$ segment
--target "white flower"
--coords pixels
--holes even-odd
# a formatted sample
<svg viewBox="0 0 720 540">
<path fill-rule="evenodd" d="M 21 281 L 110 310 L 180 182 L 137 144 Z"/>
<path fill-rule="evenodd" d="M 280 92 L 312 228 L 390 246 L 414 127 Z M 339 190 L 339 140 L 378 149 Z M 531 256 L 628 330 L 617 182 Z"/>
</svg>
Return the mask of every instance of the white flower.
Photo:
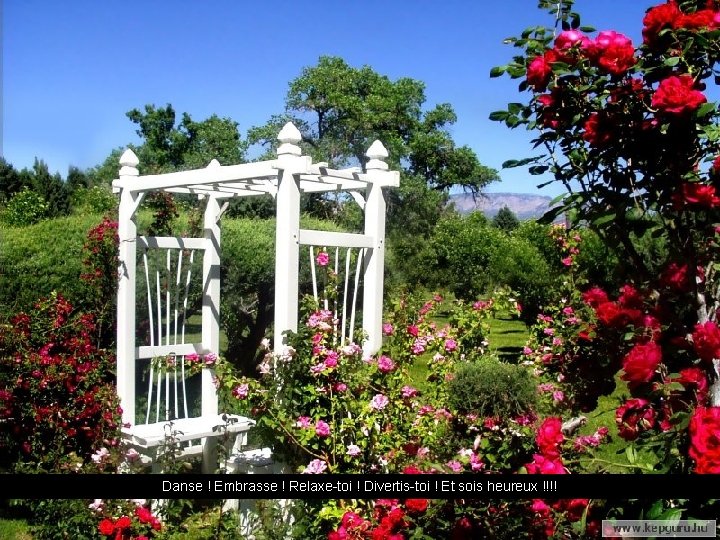
<svg viewBox="0 0 720 540">
<path fill-rule="evenodd" d="M 100 512 L 103 510 L 104 506 L 104 501 L 101 499 L 94 499 L 92 503 L 88 505 L 88 508 L 96 512 Z"/>
</svg>

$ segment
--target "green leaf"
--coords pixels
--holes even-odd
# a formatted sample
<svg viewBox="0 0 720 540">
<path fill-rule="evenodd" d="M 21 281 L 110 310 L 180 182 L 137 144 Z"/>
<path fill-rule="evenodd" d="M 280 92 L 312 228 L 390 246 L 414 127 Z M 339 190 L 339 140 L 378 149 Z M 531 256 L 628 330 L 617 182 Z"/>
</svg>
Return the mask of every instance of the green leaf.
<svg viewBox="0 0 720 540">
<path fill-rule="evenodd" d="M 490 76 L 491 78 L 495 78 L 500 76 L 505 73 L 506 69 L 507 71 L 507 66 L 497 66 L 492 68 L 490 72 Z"/>
<path fill-rule="evenodd" d="M 609 212 L 600 216 L 591 222 L 596 226 L 601 226 L 606 224 L 616 219 L 617 216 L 615 212 Z"/>
<path fill-rule="evenodd" d="M 711 102 L 707 102 L 707 103 L 702 104 L 698 109 L 696 113 L 697 117 L 703 117 L 715 111 L 715 103 Z"/>
<path fill-rule="evenodd" d="M 676 66 L 680 62 L 680 58 L 678 57 L 669 57 L 664 61 L 664 65 L 668 67 L 672 67 Z"/>
<path fill-rule="evenodd" d="M 490 112 L 489 118 L 490 120 L 495 121 L 503 121 L 509 116 L 509 112 L 507 111 L 495 111 L 491 113 Z"/>
</svg>

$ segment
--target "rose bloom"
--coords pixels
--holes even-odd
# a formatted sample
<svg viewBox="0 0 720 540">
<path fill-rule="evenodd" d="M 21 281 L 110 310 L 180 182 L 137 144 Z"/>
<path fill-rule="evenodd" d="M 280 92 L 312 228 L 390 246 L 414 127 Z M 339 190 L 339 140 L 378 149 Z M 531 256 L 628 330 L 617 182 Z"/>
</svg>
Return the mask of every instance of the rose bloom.
<svg viewBox="0 0 720 540">
<path fill-rule="evenodd" d="M 628 400 L 616 410 L 616 421 L 619 436 L 627 441 L 635 440 L 642 431 L 646 431 L 654 426 L 657 414 L 648 401 L 640 398 L 633 398 Z"/>
<path fill-rule="evenodd" d="M 690 282 L 688 272 L 688 264 L 678 264 L 672 261 L 668 266 L 661 274 L 661 283 L 665 286 L 680 292 L 687 292 L 690 286 Z"/>
<path fill-rule="evenodd" d="M 564 436 L 561 431 L 562 425 L 561 419 L 557 417 L 551 417 L 544 420 L 538 430 L 536 437 L 536 442 L 540 450 L 544 456 L 552 458 L 559 457 L 559 452 L 558 447 L 564 440 Z"/>
<path fill-rule="evenodd" d="M 347 449 L 346 451 L 347 455 L 349 455 L 353 457 L 358 455 L 362 452 L 359 446 L 354 444 L 349 444 L 351 445 L 347 445 Z"/>
<path fill-rule="evenodd" d="M 374 410 L 379 411 L 385 408 L 389 403 L 389 399 L 382 394 L 376 394 L 372 399 L 370 403 L 370 407 Z"/>
<path fill-rule="evenodd" d="M 621 378 L 626 381 L 633 383 L 649 382 L 653 377 L 662 359 L 662 349 L 654 342 L 651 341 L 643 344 L 636 344 L 624 358 L 623 365 L 624 373 Z"/>
<path fill-rule="evenodd" d="M 658 113 L 668 115 L 682 115 L 690 113 L 698 109 L 700 105 L 706 102 L 707 100 L 703 93 L 695 89 L 695 80 L 689 75 L 683 74 L 679 76 L 670 76 L 661 81 L 652 99 L 652 107 L 658 110 Z"/>
<path fill-rule="evenodd" d="M 695 472 L 699 474 L 715 474 L 720 473 L 720 407 L 698 407 L 691 418 L 689 427 L 690 439 L 689 455 L 696 463 Z"/>
<path fill-rule="evenodd" d="M 111 520 L 106 518 L 101 521 L 98 526 L 99 532 L 103 535 L 109 536 L 113 534 L 115 529 L 114 524 Z"/>
<path fill-rule="evenodd" d="M 720 156 L 717 156 L 714 160 L 711 168 L 716 174 L 720 174 Z"/>
<path fill-rule="evenodd" d="M 330 435 L 330 428 L 329 424 L 321 420 L 318 420 L 315 425 L 315 432 L 318 437 L 326 437 Z"/>
<path fill-rule="evenodd" d="M 554 47 L 561 58 L 566 62 L 572 58 L 567 54 L 571 48 L 578 46 L 581 50 L 587 48 L 590 44 L 590 39 L 580 31 L 576 30 L 567 30 L 560 33 L 555 40 Z"/>
<path fill-rule="evenodd" d="M 428 505 L 428 499 L 405 499 L 405 506 L 409 514 L 420 514 L 424 513 L 427 509 Z"/>
<path fill-rule="evenodd" d="M 683 14 L 676 23 L 676 28 L 681 29 L 695 30 L 706 29 L 714 29 L 720 27 L 720 17 L 718 17 L 718 12 L 716 12 L 711 9 L 702 9 L 693 13 Z"/>
<path fill-rule="evenodd" d="M 410 398 L 418 395 L 418 390 L 410 386 L 406 385 L 404 386 L 403 386 L 401 390 L 401 394 L 403 398 Z"/>
<path fill-rule="evenodd" d="M 648 10 L 643 20 L 643 28 L 642 32 L 644 43 L 651 46 L 655 45 L 659 34 L 662 30 L 675 27 L 682 15 L 681 11 L 674 1 L 669 2 L 656 6 Z"/>
<path fill-rule="evenodd" d="M 325 461 L 318 459 L 314 459 L 304 468 L 303 474 L 321 474 L 327 470 L 327 464 Z"/>
<path fill-rule="evenodd" d="M 316 263 L 320 266 L 327 266 L 329 262 L 329 254 L 321 250 L 316 257 Z"/>
<path fill-rule="evenodd" d="M 583 127 L 584 131 L 582 137 L 586 141 L 593 147 L 602 147 L 612 142 L 614 126 L 604 114 L 596 113 L 592 113 L 585 122 Z"/>
<path fill-rule="evenodd" d="M 238 399 L 244 399 L 248 397 L 249 391 L 249 384 L 243 383 L 234 388 L 232 392 L 233 396 L 234 396 Z"/>
<path fill-rule="evenodd" d="M 311 426 L 311 420 L 309 417 L 305 416 L 300 416 L 297 420 L 295 426 L 301 428 L 307 428 Z"/>
<path fill-rule="evenodd" d="M 692 389 L 696 390 L 698 397 L 698 401 L 702 402 L 707 393 L 708 387 L 708 382 L 706 374 L 701 368 L 694 366 L 680 370 L 679 374 L 680 376 L 675 380 L 681 384 L 687 389 Z"/>
<path fill-rule="evenodd" d="M 378 370 L 383 373 L 389 373 L 395 369 L 395 364 L 391 358 L 382 354 L 377 361 Z"/>
<path fill-rule="evenodd" d="M 538 454 L 534 454 L 534 461 L 526 465 L 527 472 L 530 474 L 566 474 L 566 471 L 560 458 L 552 459 L 546 458 L 545 456 Z"/>
<path fill-rule="evenodd" d="M 394 332 L 394 328 L 392 324 L 390 323 L 385 323 L 382 325 L 382 329 L 383 335 L 388 336 L 392 336 Z"/>
<path fill-rule="evenodd" d="M 457 342 L 453 339 L 449 339 L 445 340 L 444 347 L 446 351 L 451 352 L 457 349 Z"/>
<path fill-rule="evenodd" d="M 589 46 L 589 55 L 592 62 L 602 70 L 613 75 L 622 75 L 635 65 L 636 61 L 634 54 L 634 47 L 631 40 L 624 35 L 614 31 L 601 31 L 596 38 Z"/>
<path fill-rule="evenodd" d="M 532 86 L 536 92 L 541 92 L 545 90 L 550 80 L 552 73 L 551 63 L 558 61 L 558 54 L 553 50 L 548 50 L 541 56 L 535 57 L 529 64 L 527 70 L 527 79 L 528 85 Z"/>
<path fill-rule="evenodd" d="M 684 182 L 680 187 L 680 191 L 675 193 L 672 198 L 674 203 L 677 208 L 681 208 L 685 205 L 693 205 L 705 208 L 713 208 L 720 204 L 720 198 L 716 194 L 716 190 L 715 186 L 694 182 Z"/>
<path fill-rule="evenodd" d="M 584 302 L 594 308 L 596 308 L 601 304 L 609 301 L 607 293 L 598 287 L 594 287 L 583 293 L 582 297 Z"/>
<path fill-rule="evenodd" d="M 712 320 L 705 323 L 696 325 L 692 337 L 695 351 L 702 360 L 709 362 L 716 358 L 720 358 L 720 329 Z"/>
</svg>

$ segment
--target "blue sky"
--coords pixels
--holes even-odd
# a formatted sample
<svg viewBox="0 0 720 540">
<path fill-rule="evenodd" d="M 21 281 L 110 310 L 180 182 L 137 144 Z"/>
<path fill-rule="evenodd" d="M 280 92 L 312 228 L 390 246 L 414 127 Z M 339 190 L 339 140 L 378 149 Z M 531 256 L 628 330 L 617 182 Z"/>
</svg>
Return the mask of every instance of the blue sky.
<svg viewBox="0 0 720 540">
<path fill-rule="evenodd" d="M 453 105 L 459 120 L 451 130 L 457 143 L 473 148 L 483 164 L 499 169 L 504 160 L 531 155 L 530 134 L 488 120 L 488 114 L 509 102 L 527 99 L 517 92 L 517 80 L 489 78 L 490 68 L 507 62 L 516 50 L 501 41 L 531 25 L 552 24 L 551 16 L 537 9 L 536 0 L 505 0 L 498 2 L 471 0 L 428 0 L 260 1 L 220 0 L 112 1 L 70 0 L 66 2 L 30 0 L 3 0 L 3 155 L 17 167 L 31 166 L 35 156 L 46 161 L 51 169 L 65 175 L 69 164 L 85 168 L 98 164 L 116 147 L 138 140 L 125 112 L 151 102 L 160 106 L 170 102 L 178 113 L 187 112 L 197 121 L 214 114 L 236 120 L 244 137 L 248 127 L 264 123 L 272 114 L 282 112 L 288 82 L 299 75 L 303 67 L 314 65 L 322 54 L 341 56 L 355 68 L 367 64 L 389 78 L 410 77 L 426 83 L 427 107 L 446 101 Z M 579 0 L 575 3 L 584 24 L 625 33 L 638 43 L 644 10 L 658 2 L 639 0 Z M 492 185 L 488 191 L 534 192 L 537 181 L 521 169 L 501 170 L 502 182 Z M 549 196 L 560 192 L 557 186 L 541 191 Z"/>
</svg>

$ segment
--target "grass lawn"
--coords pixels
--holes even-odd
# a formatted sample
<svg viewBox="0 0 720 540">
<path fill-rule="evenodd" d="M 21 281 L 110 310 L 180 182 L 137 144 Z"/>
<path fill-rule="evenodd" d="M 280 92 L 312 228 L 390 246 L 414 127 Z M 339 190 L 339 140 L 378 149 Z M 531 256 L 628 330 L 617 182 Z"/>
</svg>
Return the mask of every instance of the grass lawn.
<svg viewBox="0 0 720 540">
<path fill-rule="evenodd" d="M 26 521 L 18 519 L 8 519 L 0 517 L 0 537 L 4 540 L 31 540 L 32 538 L 29 532 L 29 528 Z"/>
</svg>

